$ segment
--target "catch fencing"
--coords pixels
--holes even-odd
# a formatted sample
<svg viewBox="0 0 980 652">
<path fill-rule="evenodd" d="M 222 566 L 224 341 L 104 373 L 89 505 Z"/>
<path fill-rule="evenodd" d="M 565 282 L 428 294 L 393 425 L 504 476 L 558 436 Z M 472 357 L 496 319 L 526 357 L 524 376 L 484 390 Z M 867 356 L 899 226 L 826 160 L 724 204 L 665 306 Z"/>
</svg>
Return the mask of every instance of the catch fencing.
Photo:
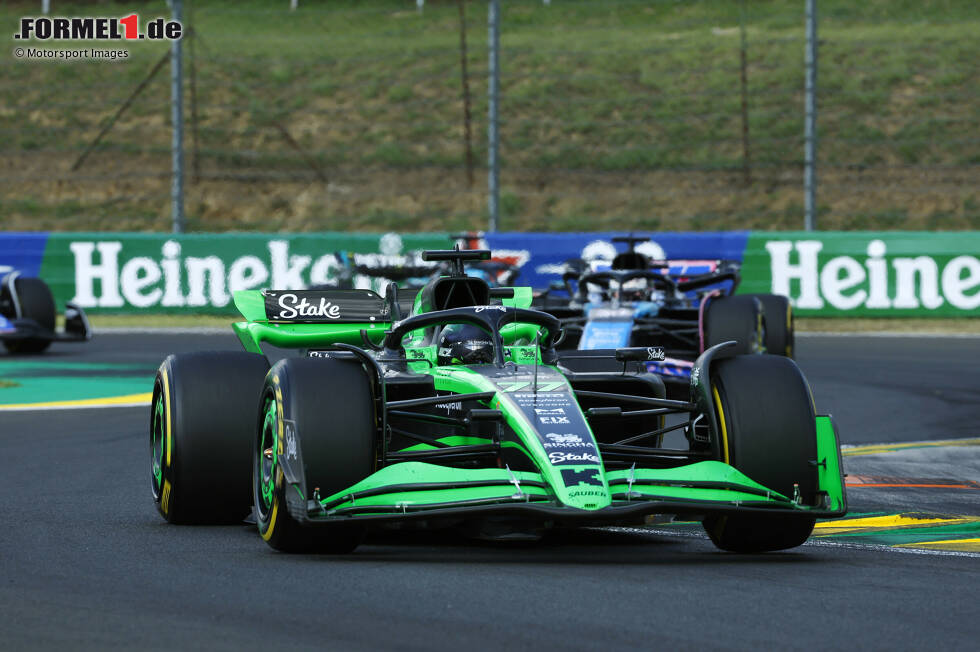
<svg viewBox="0 0 980 652">
<path fill-rule="evenodd" d="M 821 229 L 980 229 L 980 184 L 977 17 L 973 0 L 922 3 L 828 0 L 652 0 L 330 1 L 247 0 L 226 3 L 174 0 L 182 9 L 182 112 L 173 111 L 168 43 L 123 43 L 129 56 L 113 62 L 0 59 L 3 164 L 0 168 L 0 214 L 7 229 L 171 230 L 174 181 L 179 177 L 186 230 L 477 230 L 599 230 L 801 229 L 804 225 L 806 5 L 816 4 L 814 222 Z M 101 15 L 121 5 L 51 0 L 50 15 Z M 172 3 L 152 0 L 126 4 L 144 20 L 173 14 Z M 0 6 L 0 15 L 13 33 L 19 17 L 35 13 L 27 3 Z M 492 12 L 499 32 L 497 95 L 491 95 Z M 183 161 L 174 177 L 173 140 L 183 145 Z M 497 129 L 491 129 L 490 106 L 496 106 Z"/>
</svg>

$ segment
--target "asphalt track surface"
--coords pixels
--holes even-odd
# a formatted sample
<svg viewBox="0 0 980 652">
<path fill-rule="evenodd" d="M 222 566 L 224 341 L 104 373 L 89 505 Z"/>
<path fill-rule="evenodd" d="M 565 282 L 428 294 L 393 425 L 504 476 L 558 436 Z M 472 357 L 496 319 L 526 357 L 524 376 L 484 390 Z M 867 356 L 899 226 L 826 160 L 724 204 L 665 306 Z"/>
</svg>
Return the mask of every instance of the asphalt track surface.
<svg viewBox="0 0 980 652">
<path fill-rule="evenodd" d="M 532 545 L 489 545 L 442 534 L 375 536 L 350 556 L 291 556 L 274 553 L 256 535 L 253 526 L 173 527 L 159 518 L 150 499 L 147 437 L 148 407 L 0 412 L 0 649 L 467 649 L 840 649 L 975 649 L 980 638 L 980 555 L 906 550 L 816 541 L 789 552 L 745 556 L 719 552 L 696 530 L 589 530 L 558 534 Z M 846 445 L 976 437 L 980 434 L 980 339 L 800 337 L 797 358 L 811 382 L 819 411 L 833 412 Z M 237 347 L 230 336 L 104 335 L 81 347 L 55 346 L 49 359 L 157 364 L 168 352 Z M 920 509 L 980 517 L 980 491 L 873 490 L 849 490 L 851 512 Z M 901 460 L 929 476 L 980 481 L 978 447 L 910 450 Z M 888 457 L 853 458 L 861 473 L 889 474 Z"/>
</svg>

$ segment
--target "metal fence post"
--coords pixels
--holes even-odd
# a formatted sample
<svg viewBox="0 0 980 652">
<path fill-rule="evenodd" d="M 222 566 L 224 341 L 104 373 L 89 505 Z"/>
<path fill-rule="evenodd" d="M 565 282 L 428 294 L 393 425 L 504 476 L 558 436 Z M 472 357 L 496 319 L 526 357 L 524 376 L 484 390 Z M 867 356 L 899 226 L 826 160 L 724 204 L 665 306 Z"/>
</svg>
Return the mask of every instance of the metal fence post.
<svg viewBox="0 0 980 652">
<path fill-rule="evenodd" d="M 817 0 L 806 0 L 805 111 L 805 151 L 804 188 L 805 230 L 811 231 L 816 229 L 816 183 L 817 115 L 817 48 Z"/>
<path fill-rule="evenodd" d="M 499 224 L 499 147 L 498 118 L 499 90 L 499 39 L 500 35 L 499 26 L 500 15 L 499 0 L 490 0 L 488 10 L 488 41 L 489 51 L 488 55 L 489 77 L 488 108 L 488 195 L 489 222 L 488 231 L 495 232 Z"/>
<path fill-rule="evenodd" d="M 183 187 L 184 164 L 183 159 L 183 88 L 181 39 L 176 39 L 171 42 L 171 103 L 172 125 L 172 213 L 173 233 L 183 233 L 185 225 Z M 172 20 L 182 22 L 182 0 L 170 0 L 172 8 Z"/>
<path fill-rule="evenodd" d="M 744 183 L 748 186 L 751 182 L 751 171 L 749 137 L 748 96 L 746 13 L 745 0 L 740 0 L 740 79 L 741 101 L 743 168 Z"/>
<path fill-rule="evenodd" d="M 457 0 L 460 24 L 460 53 L 461 75 L 461 87 L 463 103 L 463 124 L 464 154 L 468 187 L 472 189 L 474 182 L 474 166 L 472 140 L 471 100 L 468 70 L 468 52 L 466 36 L 466 25 L 465 4 L 466 0 Z"/>
</svg>

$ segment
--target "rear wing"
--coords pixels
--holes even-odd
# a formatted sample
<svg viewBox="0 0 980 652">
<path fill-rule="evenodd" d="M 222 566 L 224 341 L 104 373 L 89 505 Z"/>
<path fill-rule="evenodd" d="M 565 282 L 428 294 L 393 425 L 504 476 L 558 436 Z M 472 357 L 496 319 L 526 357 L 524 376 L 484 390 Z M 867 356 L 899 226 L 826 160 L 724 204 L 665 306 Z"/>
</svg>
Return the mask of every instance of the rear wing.
<svg viewBox="0 0 980 652">
<path fill-rule="evenodd" d="M 391 283 L 384 298 L 372 290 L 358 289 L 235 291 L 234 305 L 247 321 L 234 323 L 233 328 L 246 351 L 262 353 L 261 343 L 266 342 L 281 348 L 308 348 L 342 343 L 360 346 L 380 343 L 391 324 L 414 314 L 428 311 L 419 308 L 420 292 L 416 289 L 399 289 Z M 491 301 L 498 300 L 505 306 L 527 308 L 531 300 L 531 288 L 516 287 L 491 289 Z"/>
<path fill-rule="evenodd" d="M 267 290 L 261 292 L 264 321 L 278 323 L 357 323 L 389 320 L 390 307 L 381 296 L 370 290 L 348 290 L 331 289 L 327 290 Z M 239 299 L 236 292 L 236 307 Z"/>
<path fill-rule="evenodd" d="M 247 321 L 233 324 L 233 328 L 247 351 L 261 353 L 261 342 L 267 342 L 280 348 L 302 348 L 314 346 L 325 346 L 338 343 L 363 344 L 362 330 L 372 343 L 380 341 L 389 325 L 398 318 L 398 309 L 392 305 L 397 300 L 393 292 L 391 302 L 371 290 L 355 289 L 349 290 L 329 289 L 325 290 L 289 290 L 235 291 L 234 296 L 235 306 Z"/>
</svg>

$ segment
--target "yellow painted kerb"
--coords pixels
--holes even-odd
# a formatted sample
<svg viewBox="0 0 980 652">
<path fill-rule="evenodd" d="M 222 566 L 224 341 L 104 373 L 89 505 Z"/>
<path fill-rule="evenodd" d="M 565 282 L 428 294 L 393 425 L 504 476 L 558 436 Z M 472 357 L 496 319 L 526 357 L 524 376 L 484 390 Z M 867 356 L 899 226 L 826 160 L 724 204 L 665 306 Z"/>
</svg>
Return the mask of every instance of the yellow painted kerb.
<svg viewBox="0 0 980 652">
<path fill-rule="evenodd" d="M 888 515 L 819 522 L 815 525 L 814 531 L 815 535 L 827 535 L 851 532 L 903 529 L 943 525 L 959 525 L 979 521 L 980 518 L 967 516 L 954 517 L 919 518 L 914 516 L 901 514 Z"/>
<path fill-rule="evenodd" d="M 848 447 L 842 448 L 841 452 L 843 456 L 869 455 L 885 453 L 897 451 L 905 449 L 938 447 L 957 446 L 975 446 L 980 445 L 980 438 L 967 438 L 965 439 L 959 439 L 928 441 L 911 442 L 887 444 L 878 444 Z"/>
<path fill-rule="evenodd" d="M 980 538 L 971 538 L 967 539 L 960 539 L 936 541 L 930 541 L 914 543 L 900 544 L 893 547 L 906 548 L 919 548 L 963 552 L 980 552 Z"/>
<path fill-rule="evenodd" d="M 0 405 L 0 410 L 60 409 L 69 408 L 87 408 L 121 406 L 149 405 L 152 399 L 152 392 L 119 396 L 74 400 Z"/>
</svg>

